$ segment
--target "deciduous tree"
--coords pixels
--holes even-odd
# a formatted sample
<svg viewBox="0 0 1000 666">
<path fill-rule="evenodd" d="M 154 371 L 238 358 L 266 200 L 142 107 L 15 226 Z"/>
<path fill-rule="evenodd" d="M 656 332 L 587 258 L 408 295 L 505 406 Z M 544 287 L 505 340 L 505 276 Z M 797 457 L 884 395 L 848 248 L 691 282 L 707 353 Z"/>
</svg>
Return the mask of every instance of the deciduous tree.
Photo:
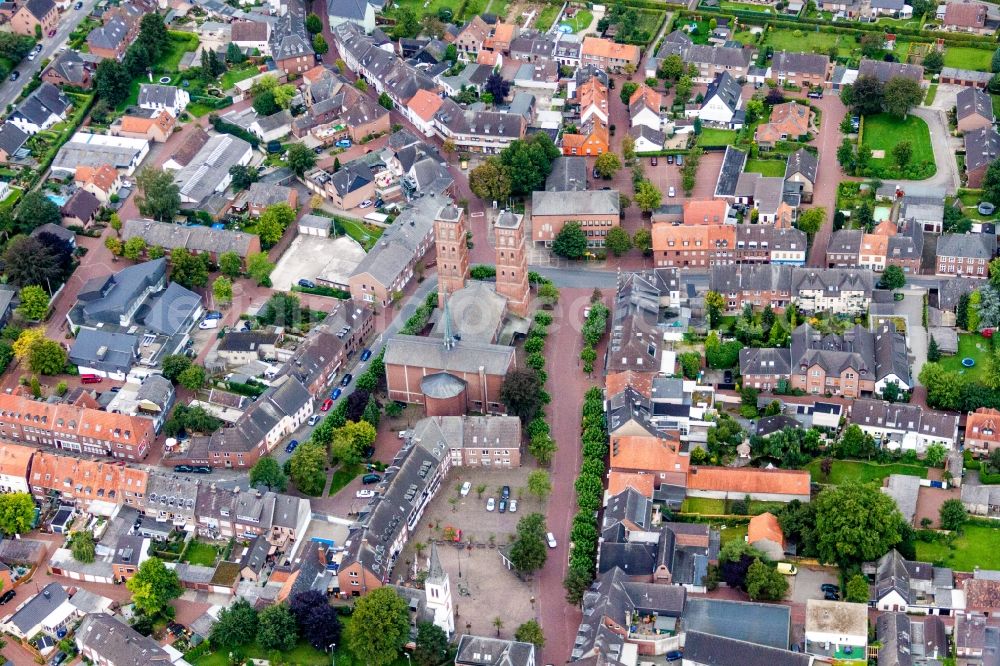
<svg viewBox="0 0 1000 666">
<path fill-rule="evenodd" d="M 287 161 L 288 165 L 297 175 L 301 176 L 316 164 L 316 155 L 311 149 L 300 143 L 294 143 L 288 149 Z"/>
<path fill-rule="evenodd" d="M 942 529 L 953 531 L 959 530 L 968 518 L 968 515 L 964 505 L 960 499 L 953 498 L 944 501 L 940 507 L 939 516 L 939 522 Z"/>
<path fill-rule="evenodd" d="M 553 241 L 552 252 L 557 256 L 569 259 L 579 259 L 583 257 L 587 250 L 587 238 L 580 224 L 576 222 L 566 222 Z"/>
<path fill-rule="evenodd" d="M 160 169 L 147 167 L 140 171 L 136 179 L 138 191 L 136 202 L 141 214 L 159 221 L 171 222 L 180 209 L 181 202 L 180 191 L 171 174 Z"/>
<path fill-rule="evenodd" d="M 751 600 L 759 600 L 774 601 L 782 599 L 788 590 L 788 583 L 785 577 L 770 566 L 757 559 L 749 566 L 745 580 L 746 590 Z"/>
<path fill-rule="evenodd" d="M 826 219 L 826 210 L 822 207 L 816 207 L 801 212 L 796 223 L 797 228 L 806 233 L 812 235 L 818 232 L 822 227 Z"/>
<path fill-rule="evenodd" d="M 72 554 L 75 560 L 82 563 L 94 563 L 96 547 L 93 532 L 89 530 L 82 530 L 73 533 L 71 537 L 70 548 Z"/>
<path fill-rule="evenodd" d="M 620 227 L 612 227 L 608 232 L 605 241 L 605 247 L 616 256 L 620 256 L 630 250 L 632 246 L 632 241 L 627 232 Z"/>
<path fill-rule="evenodd" d="M 883 94 L 883 106 L 887 112 L 902 118 L 906 118 L 910 109 L 922 102 L 924 94 L 919 82 L 904 76 L 894 76 L 885 83 Z"/>
<path fill-rule="evenodd" d="M 42 287 L 35 285 L 29 285 L 21 289 L 19 293 L 20 304 L 17 310 L 18 314 L 23 318 L 29 321 L 41 321 L 47 315 L 49 306 L 49 295 Z"/>
<path fill-rule="evenodd" d="M 247 258 L 247 274 L 259 285 L 266 286 L 270 286 L 270 274 L 274 270 L 275 266 L 268 258 L 267 254 L 263 252 L 251 253 Z"/>
<path fill-rule="evenodd" d="M 143 561 L 135 575 L 126 582 L 126 586 L 132 595 L 132 601 L 137 611 L 151 617 L 161 616 L 168 607 L 171 600 L 180 596 L 183 590 L 176 572 L 165 567 L 163 561 L 156 557 L 151 557 Z"/>
<path fill-rule="evenodd" d="M 409 617 L 406 603 L 393 587 L 381 587 L 368 593 L 357 601 L 346 635 L 348 646 L 355 656 L 371 666 L 387 666 L 397 659 L 400 651 L 409 637 Z"/>
<path fill-rule="evenodd" d="M 296 620 L 288 605 L 284 603 L 279 603 L 266 608 L 259 613 L 259 619 L 257 631 L 257 639 L 261 647 L 266 650 L 277 650 L 283 652 L 288 652 L 294 648 L 298 640 L 298 628 Z"/>
<path fill-rule="evenodd" d="M 249 481 L 251 486 L 265 485 L 268 489 L 283 492 L 287 485 L 287 478 L 281 467 L 274 458 L 267 456 L 259 459 L 257 463 L 251 468 L 249 475 Z"/>
<path fill-rule="evenodd" d="M 552 488 L 551 480 L 548 471 L 538 469 L 529 473 L 527 480 L 527 486 L 528 492 L 535 496 L 541 501 L 545 500 L 551 492 Z"/>
<path fill-rule="evenodd" d="M 326 596 L 317 590 L 308 590 L 291 597 L 290 608 L 298 624 L 300 635 L 318 650 L 327 650 L 331 644 L 339 643 L 341 627 L 337 610 L 331 606 Z"/>
<path fill-rule="evenodd" d="M 544 516 L 539 513 L 533 513 L 525 516 L 520 519 L 517 526 L 517 536 L 509 551 L 511 563 L 519 575 L 530 574 L 544 566 L 547 556 L 547 547 L 545 541 L 545 525 Z"/>
<path fill-rule="evenodd" d="M 507 169 L 497 156 L 488 158 L 485 162 L 470 173 L 469 182 L 470 187 L 477 196 L 488 202 L 495 201 L 504 203 L 511 194 L 511 179 Z"/>
<path fill-rule="evenodd" d="M 622 166 L 621 161 L 615 153 L 609 151 L 603 153 L 597 157 L 594 167 L 599 175 L 603 178 L 610 179 L 620 170 Z"/>
<path fill-rule="evenodd" d="M 31 530 L 34 520 L 35 505 L 31 495 L 27 493 L 16 492 L 0 494 L 0 530 L 9 537 L 27 532 Z"/>
<path fill-rule="evenodd" d="M 251 604 L 244 598 L 239 598 L 230 606 L 222 610 L 219 614 L 218 620 L 212 627 L 210 638 L 212 645 L 225 649 L 231 649 L 250 644 L 257 635 L 259 621 L 257 612 Z"/>
<path fill-rule="evenodd" d="M 902 527 L 904 520 L 892 498 L 884 494 L 873 484 L 850 483 L 827 487 L 815 498 L 816 541 L 817 553 L 821 562 L 831 562 L 843 567 L 876 560 L 902 540 Z"/>
<path fill-rule="evenodd" d="M 290 459 L 290 478 L 298 490 L 307 495 L 315 496 L 322 493 L 326 483 L 326 470 L 327 454 L 324 446 L 308 441 L 296 448 Z"/>
<path fill-rule="evenodd" d="M 521 420 L 522 424 L 530 422 L 538 412 L 541 403 L 539 394 L 542 388 L 537 372 L 531 369 L 515 369 L 507 374 L 500 392 L 500 398 L 510 414 L 518 416 Z"/>
<path fill-rule="evenodd" d="M 32 372 L 42 375 L 53 375 L 60 374 L 65 370 L 67 361 L 67 354 L 64 348 L 56 341 L 47 339 L 36 342 L 30 349 L 28 356 L 28 367 Z"/>
</svg>

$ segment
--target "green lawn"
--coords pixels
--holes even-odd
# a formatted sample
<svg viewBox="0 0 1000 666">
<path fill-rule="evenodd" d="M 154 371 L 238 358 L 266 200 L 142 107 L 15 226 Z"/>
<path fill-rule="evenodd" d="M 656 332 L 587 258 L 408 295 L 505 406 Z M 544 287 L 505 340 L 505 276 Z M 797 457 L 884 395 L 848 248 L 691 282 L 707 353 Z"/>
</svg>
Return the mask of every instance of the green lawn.
<svg viewBox="0 0 1000 666">
<path fill-rule="evenodd" d="M 703 128 L 698 138 L 698 145 L 705 146 L 722 146 L 734 144 L 738 135 L 737 131 L 711 128 Z"/>
<path fill-rule="evenodd" d="M 725 500 L 720 499 L 689 497 L 684 500 L 682 504 L 681 512 L 686 513 L 695 513 L 709 515 L 725 515 Z"/>
<path fill-rule="evenodd" d="M 284 663 L 295 664 L 301 666 L 328 666 L 331 660 L 329 655 L 315 649 L 303 640 L 292 651 L 283 653 L 281 656 Z M 230 662 L 228 651 L 221 650 L 217 652 L 209 653 L 193 661 L 194 666 L 229 666 Z M 248 658 L 268 659 L 270 655 L 255 643 L 242 651 L 243 655 Z M 339 650 L 336 658 L 340 661 Z"/>
<path fill-rule="evenodd" d="M 349 219 L 339 217 L 335 219 L 338 233 L 345 233 L 363 246 L 366 251 L 369 251 L 375 244 L 383 232 L 382 228 L 377 226 L 360 223 Z"/>
<path fill-rule="evenodd" d="M 196 102 L 192 102 L 184 109 L 188 114 L 195 117 L 200 117 L 210 113 L 215 110 L 211 106 Z"/>
<path fill-rule="evenodd" d="M 929 84 L 924 104 L 930 106 L 933 102 L 935 98 L 938 87 L 938 83 L 934 83 L 930 85 Z"/>
<path fill-rule="evenodd" d="M 798 51 L 807 50 L 818 53 L 827 53 L 831 47 L 837 47 L 839 56 L 849 56 L 857 45 L 852 36 L 821 32 L 783 29 L 776 29 L 767 33 L 766 42 L 776 50 Z"/>
<path fill-rule="evenodd" d="M 194 539 L 188 546 L 183 559 L 187 563 L 209 567 L 214 565 L 218 556 L 218 551 L 215 546 Z"/>
<path fill-rule="evenodd" d="M 745 172 L 759 173 L 764 176 L 775 177 L 784 177 L 786 162 L 779 160 L 750 159 L 746 162 Z"/>
<path fill-rule="evenodd" d="M 948 67 L 953 67 L 972 70 L 989 71 L 993 52 L 992 50 L 981 49 L 969 47 L 962 47 L 948 46 L 944 53 L 944 65 Z"/>
<path fill-rule="evenodd" d="M 925 121 L 912 115 L 903 120 L 885 113 L 864 117 L 864 129 L 863 144 L 874 151 L 881 150 L 885 151 L 885 158 L 872 159 L 872 166 L 888 172 L 899 171 L 890 152 L 901 141 L 909 141 L 912 147 L 912 157 L 908 168 L 912 169 L 921 164 L 929 164 L 925 177 L 929 177 L 935 173 L 934 158 L 929 131 Z"/>
<path fill-rule="evenodd" d="M 880 482 L 891 474 L 897 474 L 917 476 L 925 478 L 928 470 L 923 466 L 898 463 L 882 465 L 860 461 L 834 460 L 830 476 L 827 480 L 822 474 L 820 467 L 821 461 L 817 459 L 808 464 L 805 469 L 810 472 L 812 479 L 817 482 L 826 483 L 837 485 L 850 481 L 870 482 L 875 481 Z"/>
<path fill-rule="evenodd" d="M 977 334 L 964 333 L 959 335 L 958 353 L 953 356 L 943 356 L 940 362 L 941 366 L 948 370 L 956 371 L 972 379 L 979 379 L 986 368 L 989 355 L 992 349 L 990 341 Z M 971 368 L 966 368 L 961 364 L 962 358 L 970 357 L 975 360 L 975 365 Z"/>
<path fill-rule="evenodd" d="M 328 493 L 329 496 L 334 496 L 363 471 L 363 467 L 361 464 L 352 466 L 343 466 L 339 468 L 333 473 L 330 487 Z"/>
<path fill-rule="evenodd" d="M 1000 529 L 979 525 L 967 524 L 963 529 L 963 534 L 956 539 L 953 551 L 944 543 L 927 543 L 917 540 L 916 545 L 916 553 L 918 561 L 933 562 L 943 562 L 945 566 L 961 572 L 972 572 L 976 566 L 985 569 L 1000 569 Z"/>
<path fill-rule="evenodd" d="M 748 525 L 744 524 L 745 525 L 726 526 L 722 529 L 720 529 L 720 545 L 723 546 L 727 543 L 734 540 L 745 541 L 748 531 Z"/>
<path fill-rule="evenodd" d="M 234 67 L 223 74 L 220 79 L 220 84 L 223 91 L 228 90 L 233 87 L 237 83 L 253 76 L 259 73 L 257 67 L 253 65 L 247 65 L 242 67 Z"/>
<path fill-rule="evenodd" d="M 198 36 L 188 33 L 170 31 L 170 49 L 159 62 L 155 71 L 161 71 L 171 73 L 177 72 L 181 58 L 186 52 L 197 50 L 199 43 Z"/>
<path fill-rule="evenodd" d="M 554 4 L 547 4 L 538 14 L 532 26 L 533 27 L 540 31 L 545 31 L 549 29 L 559 13 L 561 6 Z"/>
<path fill-rule="evenodd" d="M 764 14 L 773 14 L 773 10 L 769 6 L 759 4 L 735 2 L 728 0 L 721 0 L 720 5 L 720 9 L 725 10 L 735 10 L 752 12 L 756 12 Z"/>
<path fill-rule="evenodd" d="M 579 10 L 570 20 L 565 18 L 560 22 L 568 25 L 573 28 L 574 32 L 578 33 L 587 29 L 590 25 L 593 19 L 593 13 L 587 10 Z"/>
</svg>

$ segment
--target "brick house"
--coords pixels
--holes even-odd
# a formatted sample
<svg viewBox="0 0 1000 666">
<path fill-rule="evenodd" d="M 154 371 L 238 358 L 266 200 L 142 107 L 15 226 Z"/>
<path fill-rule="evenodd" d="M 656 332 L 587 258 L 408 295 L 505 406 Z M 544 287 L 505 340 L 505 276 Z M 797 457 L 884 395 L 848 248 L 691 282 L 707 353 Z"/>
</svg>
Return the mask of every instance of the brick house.
<svg viewBox="0 0 1000 666">
<path fill-rule="evenodd" d="M 874 279 L 871 272 L 846 269 L 821 269 L 799 268 L 792 271 L 792 294 L 800 310 L 811 313 L 823 310 L 836 312 L 861 314 L 868 309 L 874 285 Z"/>
<path fill-rule="evenodd" d="M 482 50 L 491 32 L 490 28 L 480 16 L 476 15 L 462 29 L 457 36 L 454 42 L 460 58 L 467 60 L 474 59 L 475 54 Z"/>
<path fill-rule="evenodd" d="M 71 85 L 85 89 L 89 89 L 92 85 L 92 76 L 96 68 L 92 63 L 83 59 L 77 51 L 67 50 L 56 57 L 42 73 L 41 79 L 58 86 Z"/>
<path fill-rule="evenodd" d="M 833 67 L 828 56 L 810 53 L 798 53 L 782 51 L 775 51 L 770 70 L 772 78 L 783 84 L 790 84 L 804 87 L 823 86 L 829 78 Z"/>
<path fill-rule="evenodd" d="M 674 226 L 668 223 L 655 223 L 652 228 L 652 249 L 656 267 L 709 267 L 721 264 L 729 264 L 735 262 L 735 249 L 736 231 L 734 225 L 720 225 Z"/>
<path fill-rule="evenodd" d="M 732 312 L 740 312 L 746 304 L 759 309 L 769 305 L 773 310 L 780 312 L 791 302 L 791 269 L 783 266 L 762 264 L 764 265 L 717 265 L 712 267 L 709 282 L 709 288 L 723 296 L 726 302 L 726 310 Z"/>
<path fill-rule="evenodd" d="M 609 230 L 620 225 L 620 202 L 618 190 L 585 190 L 581 191 L 557 192 L 539 191 L 533 192 L 531 212 L 532 222 L 532 240 L 550 246 L 567 222 L 578 222 L 587 237 L 589 247 L 602 247 Z"/>
<path fill-rule="evenodd" d="M 979 88 L 969 87 L 959 91 L 956 96 L 956 118 L 958 130 L 964 133 L 973 130 L 979 130 L 992 127 L 994 120 L 994 115 L 992 107 L 992 99 L 988 93 Z"/>
<path fill-rule="evenodd" d="M 608 88 L 596 77 L 594 77 L 577 87 L 576 100 L 580 108 L 580 124 L 587 124 L 591 118 L 595 118 L 604 124 L 608 124 Z"/>
<path fill-rule="evenodd" d="M 149 141 L 163 143 L 171 136 L 177 121 L 175 117 L 165 110 L 153 110 L 134 109 L 118 119 L 109 127 L 109 133 L 114 136 L 145 139 Z"/>
<path fill-rule="evenodd" d="M 976 456 L 987 457 L 995 449 L 1000 447 L 1000 410 L 989 408 L 981 408 L 968 414 L 965 432 L 965 447 L 972 451 Z"/>
<path fill-rule="evenodd" d="M 595 117 L 580 126 L 577 133 L 563 133 L 562 138 L 562 151 L 564 155 L 597 156 L 610 150 L 610 134 L 607 126 Z"/>
<path fill-rule="evenodd" d="M 58 7 L 50 0 L 29 0 L 15 11 L 9 22 L 12 32 L 34 38 L 39 34 L 45 36 L 57 27 L 59 18 Z"/>
<path fill-rule="evenodd" d="M 936 262 L 936 275 L 948 276 L 955 275 L 962 275 L 979 278 L 988 278 L 988 265 L 996 253 L 996 236 L 992 234 L 969 234 L 943 234 L 938 238 Z"/>
<path fill-rule="evenodd" d="M 150 474 L 142 469 L 121 465 L 109 460 L 90 460 L 45 450 L 37 450 L 33 458 L 28 481 L 32 494 L 39 498 L 58 496 L 61 501 L 69 503 L 82 510 L 88 510 L 92 502 L 106 502 L 138 507 L 147 490 Z"/>
<path fill-rule="evenodd" d="M 638 68 L 641 55 L 640 47 L 633 45 L 619 44 L 607 39 L 589 36 L 584 38 L 581 54 L 581 62 L 583 66 L 594 65 L 604 70 L 615 71 L 622 71 L 627 64 L 631 64 Z"/>
<path fill-rule="evenodd" d="M 493 469 L 515 468 L 520 466 L 521 426 L 518 418 L 510 416 L 439 416 L 422 419 L 412 427 L 412 438 L 423 441 L 444 443 L 450 449 L 451 467 L 474 466 L 488 467 Z"/>
<path fill-rule="evenodd" d="M 963 138 L 965 146 L 965 157 L 967 186 L 971 188 L 980 188 L 989 165 L 1000 156 L 1000 135 L 991 125 L 977 129 L 966 131 Z"/>
</svg>

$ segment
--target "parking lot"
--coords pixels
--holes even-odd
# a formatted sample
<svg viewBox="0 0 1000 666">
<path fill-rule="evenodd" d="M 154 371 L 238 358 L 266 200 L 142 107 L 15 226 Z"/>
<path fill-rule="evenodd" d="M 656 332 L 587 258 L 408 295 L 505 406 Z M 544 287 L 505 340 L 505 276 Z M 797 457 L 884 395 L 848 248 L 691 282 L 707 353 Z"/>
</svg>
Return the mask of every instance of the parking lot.
<svg viewBox="0 0 1000 666">
<path fill-rule="evenodd" d="M 835 570 L 818 566 L 813 566 L 797 565 L 798 571 L 797 575 L 788 577 L 789 583 L 789 598 L 795 604 L 805 604 L 808 599 L 824 599 L 824 593 L 820 586 L 824 584 L 830 584 L 839 585 L 839 579 Z"/>
<path fill-rule="evenodd" d="M 298 234 L 281 257 L 271 275 L 272 286 L 275 290 L 287 291 L 301 278 L 313 280 L 322 273 L 324 269 L 333 257 L 331 253 L 331 245 L 335 242 L 331 238 Z"/>
</svg>

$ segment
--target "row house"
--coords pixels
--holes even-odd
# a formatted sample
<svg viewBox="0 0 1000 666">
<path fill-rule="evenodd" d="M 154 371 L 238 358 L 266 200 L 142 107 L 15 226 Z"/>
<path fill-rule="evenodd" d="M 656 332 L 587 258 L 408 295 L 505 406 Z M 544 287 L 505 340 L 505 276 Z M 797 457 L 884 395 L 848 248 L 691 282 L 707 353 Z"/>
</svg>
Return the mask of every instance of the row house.
<svg viewBox="0 0 1000 666">
<path fill-rule="evenodd" d="M 964 446 L 974 454 L 980 457 L 988 457 L 995 449 L 1000 448 L 1000 411 L 984 407 L 968 414 L 965 430 Z"/>
<path fill-rule="evenodd" d="M 956 95 L 956 119 L 957 129 L 963 133 L 978 129 L 991 128 L 995 120 L 992 105 L 992 98 L 986 91 L 976 87 L 967 87 L 959 91 Z"/>
<path fill-rule="evenodd" d="M 785 192 L 796 193 L 802 203 L 811 203 L 813 199 L 813 194 L 818 172 L 818 155 L 804 148 L 800 148 L 789 156 L 786 164 L 785 175 Z"/>
<path fill-rule="evenodd" d="M 745 348 L 740 351 L 740 370 L 744 380 L 744 385 L 767 391 L 775 389 L 784 381 L 792 388 L 814 395 L 839 395 L 849 398 L 857 398 L 865 394 L 881 394 L 886 384 L 893 382 L 905 391 L 912 387 L 908 364 L 905 336 L 897 332 L 892 322 L 885 322 L 874 333 L 858 325 L 840 335 L 834 334 L 823 335 L 805 322 L 793 331 L 790 348 Z"/>
<path fill-rule="evenodd" d="M 579 106 L 579 124 L 585 124 L 594 119 L 604 124 L 609 123 L 608 87 L 601 82 L 599 78 L 593 77 L 576 88 L 576 101 Z M 657 127 L 658 123 L 658 106 L 657 108 Z"/>
<path fill-rule="evenodd" d="M 521 428 L 519 418 L 510 416 L 435 416 L 419 420 L 413 427 L 411 437 L 414 441 L 443 443 L 449 449 L 452 467 L 472 466 L 495 468 L 515 468 L 520 466 Z"/>
<path fill-rule="evenodd" d="M 96 70 L 96 64 L 93 58 L 88 56 L 87 59 L 75 50 L 67 50 L 57 56 L 42 73 L 41 79 L 57 86 L 71 85 L 85 89 L 90 89 L 92 85 L 92 78 Z"/>
<path fill-rule="evenodd" d="M 515 141 L 524 138 L 527 127 L 527 120 L 521 114 L 483 110 L 477 111 L 461 109 L 452 99 L 445 99 L 434 116 L 433 127 L 442 138 L 452 141 L 458 149 L 478 153 L 498 153 Z"/>
<path fill-rule="evenodd" d="M 981 188 L 988 167 L 1000 156 L 1000 134 L 991 126 L 985 126 L 980 128 L 974 128 L 965 132 L 963 138 L 965 149 L 965 162 L 967 186 L 971 188 Z"/>
<path fill-rule="evenodd" d="M 738 177 L 735 193 L 735 203 L 756 209 L 758 223 L 790 228 L 794 220 L 798 204 L 798 195 L 793 191 L 787 193 L 784 177 L 767 177 L 755 172 L 745 172 Z"/>
<path fill-rule="evenodd" d="M 312 45 L 312 39 L 305 26 L 306 6 L 304 0 L 285 0 L 287 10 L 274 21 L 269 38 L 270 54 L 278 69 L 288 75 L 300 74 L 312 68 L 315 64 L 315 52 Z"/>
<path fill-rule="evenodd" d="M 561 138 L 562 144 L 562 154 L 569 156 L 595 156 L 600 155 L 610 150 L 610 135 L 608 127 L 596 117 L 592 117 L 589 121 L 580 125 L 576 133 L 563 133 Z"/>
<path fill-rule="evenodd" d="M 818 269 L 798 268 L 792 272 L 792 289 L 793 295 L 800 310 L 811 313 L 822 311 L 829 311 L 841 313 L 862 314 L 868 310 L 874 286 L 874 277 L 870 271 L 861 271 L 843 268 Z"/>
<path fill-rule="evenodd" d="M 522 62 L 535 62 L 541 60 L 552 60 L 558 63 L 575 69 L 581 66 L 583 44 L 574 36 L 569 36 L 558 33 L 554 35 L 546 33 L 544 34 L 533 31 L 525 31 L 510 41 L 509 54 L 512 59 Z"/>
<path fill-rule="evenodd" d="M 922 455 L 931 444 L 939 444 L 950 450 L 955 448 L 958 443 L 959 415 L 931 410 L 915 405 L 868 399 L 856 399 L 850 405 L 850 414 L 848 422 L 859 426 L 861 430 L 873 437 L 877 444 L 892 450 L 914 451 Z"/>
<path fill-rule="evenodd" d="M 676 29 L 666 37 L 655 56 L 647 61 L 646 70 L 646 78 L 655 77 L 661 62 L 669 56 L 678 55 L 686 65 L 694 65 L 698 71 L 695 80 L 702 83 L 710 82 L 723 72 L 728 72 L 737 79 L 746 77 L 752 60 L 752 50 L 742 47 L 716 46 L 704 44 L 694 44 L 687 34 Z"/>
<path fill-rule="evenodd" d="M 797 229 L 789 227 L 777 227 L 764 224 L 745 224 L 736 226 L 736 251 L 735 256 L 737 263 L 767 263 L 794 266 L 804 266 L 806 257 L 807 237 L 805 233 Z"/>
<path fill-rule="evenodd" d="M 454 41 L 459 57 L 465 61 L 474 61 L 478 52 L 483 49 L 492 31 L 490 26 L 477 14 L 461 29 Z"/>
<path fill-rule="evenodd" d="M 290 560 L 301 545 L 302 538 L 311 519 L 311 509 L 309 500 L 269 491 L 265 492 L 253 489 L 243 491 L 218 489 L 213 486 L 208 489 L 201 488 L 197 490 L 196 506 L 197 528 L 199 535 L 212 539 L 223 539 L 234 538 L 251 541 L 259 536 L 266 538 L 270 545 L 285 552 Z"/>
<path fill-rule="evenodd" d="M 830 77 L 832 66 L 829 56 L 811 53 L 798 53 L 782 51 L 776 51 L 773 55 L 772 61 L 767 78 L 771 78 L 782 84 L 794 85 L 804 87 L 823 86 Z"/>
<path fill-rule="evenodd" d="M 634 45 L 620 44 L 607 39 L 589 36 L 584 38 L 581 53 L 581 65 L 594 65 L 608 71 L 620 72 L 629 64 L 638 67 L 641 55 L 639 47 Z"/>
<path fill-rule="evenodd" d="M 726 302 L 726 311 L 739 312 L 748 304 L 759 309 L 769 306 L 776 311 L 783 311 L 791 301 L 791 270 L 786 267 L 771 264 L 751 265 L 724 265 L 712 267 L 709 280 L 709 289 L 723 296 Z"/>
<path fill-rule="evenodd" d="M 28 480 L 32 457 L 36 450 L 32 447 L 6 443 L 0 445 L 0 493 L 29 493 Z"/>
<path fill-rule="evenodd" d="M 0 398 L 0 438 L 17 443 L 47 446 L 86 454 L 111 456 L 118 459 L 139 460 L 144 459 L 155 436 L 153 421 L 149 419 L 105 412 L 93 406 L 83 406 L 78 404 L 41 402 L 16 394 L 2 394 Z"/>
<path fill-rule="evenodd" d="M 936 275 L 944 276 L 959 275 L 978 278 L 985 278 L 989 276 L 988 265 L 996 254 L 997 244 L 996 236 L 992 234 L 978 233 L 968 233 L 964 234 L 942 234 L 938 239 L 936 254 Z"/>
<path fill-rule="evenodd" d="M 108 515 L 119 503 L 139 508 L 146 494 L 150 475 L 145 470 L 106 460 L 90 460 L 42 450 L 37 450 L 32 460 L 28 482 L 32 494 L 40 500 L 57 497 L 63 502 L 71 503 L 79 509 Z"/>
<path fill-rule="evenodd" d="M 736 227 L 732 225 L 715 225 L 677 226 L 667 223 L 655 223 L 652 229 L 652 245 L 655 267 L 696 267 L 703 268 L 735 262 L 735 251 Z"/>
<path fill-rule="evenodd" d="M 628 107 L 632 127 L 642 125 L 654 130 L 660 130 L 662 126 L 660 112 L 662 104 L 662 96 L 658 93 L 644 84 L 640 84 L 639 88 L 630 96 Z"/>
<path fill-rule="evenodd" d="M 924 86 L 924 69 L 922 65 L 883 61 L 863 58 L 859 67 L 859 77 L 874 77 L 884 84 L 892 78 L 899 77 L 908 78 Z"/>
<path fill-rule="evenodd" d="M 59 12 L 55 3 L 51 0 L 28 0 L 17 9 L 10 18 L 9 23 L 11 29 L 14 33 L 34 38 L 38 34 L 46 35 L 58 26 L 59 18 Z"/>
<path fill-rule="evenodd" d="M 890 265 L 899 266 L 905 273 L 914 274 L 919 272 L 923 248 L 923 229 L 913 218 L 902 222 L 902 232 L 897 231 L 896 224 L 888 220 L 878 225 L 872 234 L 865 233 L 860 230 L 838 230 L 832 235 L 826 258 L 828 267 L 861 267 L 880 272 Z"/>
</svg>

